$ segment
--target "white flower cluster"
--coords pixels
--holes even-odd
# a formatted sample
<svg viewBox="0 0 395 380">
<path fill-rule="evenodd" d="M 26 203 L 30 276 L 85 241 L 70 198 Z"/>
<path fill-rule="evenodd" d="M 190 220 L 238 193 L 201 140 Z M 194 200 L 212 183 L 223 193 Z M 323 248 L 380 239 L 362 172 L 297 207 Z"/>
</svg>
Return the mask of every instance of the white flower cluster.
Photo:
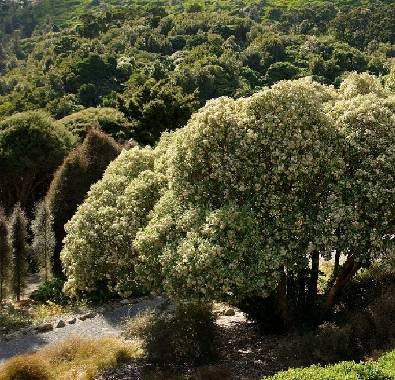
<svg viewBox="0 0 395 380">
<path fill-rule="evenodd" d="M 313 82 L 310 78 L 282 82 L 251 97 L 237 100 L 222 98 L 211 101 L 191 118 L 187 126 L 171 134 L 164 134 L 155 150 L 135 149 L 124 153 L 110 165 L 101 181 L 93 186 L 86 200 L 69 223 L 62 257 L 68 278 L 67 287 L 71 292 L 90 291 L 103 281 L 121 293 L 133 291 L 136 286 L 143 286 L 153 291 L 162 291 L 179 298 L 240 299 L 250 295 L 265 295 L 277 286 L 280 268 L 285 267 L 293 271 L 306 268 L 312 250 L 328 258 L 336 251 L 354 255 L 360 261 L 377 259 L 389 249 L 390 240 L 386 238 L 394 224 L 395 114 L 388 102 L 389 96 L 378 81 L 366 74 L 350 74 L 339 90 Z"/>
</svg>

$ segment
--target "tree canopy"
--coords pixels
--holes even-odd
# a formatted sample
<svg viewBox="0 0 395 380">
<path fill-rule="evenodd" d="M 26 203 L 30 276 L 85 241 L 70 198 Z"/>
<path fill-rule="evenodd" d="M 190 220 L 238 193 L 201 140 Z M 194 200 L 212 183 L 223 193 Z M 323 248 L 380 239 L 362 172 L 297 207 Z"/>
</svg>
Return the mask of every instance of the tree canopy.
<svg viewBox="0 0 395 380">
<path fill-rule="evenodd" d="M 185 127 L 171 134 L 164 134 L 155 150 L 133 149 L 124 153 L 109 166 L 103 178 L 91 190 L 86 200 L 66 227 L 68 233 L 62 255 L 68 278 L 67 288 L 72 292 L 92 290 L 100 282 L 120 291 L 132 289 L 139 285 L 153 291 L 163 291 L 177 298 L 232 299 L 238 300 L 254 295 L 265 296 L 277 287 L 284 270 L 298 272 L 308 268 L 311 255 L 315 252 L 328 259 L 337 252 L 343 253 L 360 265 L 382 258 L 394 244 L 390 237 L 394 223 L 394 145 L 395 119 L 394 110 L 385 103 L 390 95 L 375 77 L 351 74 L 338 90 L 315 82 L 308 78 L 292 81 L 283 81 L 248 98 L 234 99 L 223 97 L 210 102 L 192 117 Z M 350 100 L 347 94 L 360 92 Z"/>
</svg>

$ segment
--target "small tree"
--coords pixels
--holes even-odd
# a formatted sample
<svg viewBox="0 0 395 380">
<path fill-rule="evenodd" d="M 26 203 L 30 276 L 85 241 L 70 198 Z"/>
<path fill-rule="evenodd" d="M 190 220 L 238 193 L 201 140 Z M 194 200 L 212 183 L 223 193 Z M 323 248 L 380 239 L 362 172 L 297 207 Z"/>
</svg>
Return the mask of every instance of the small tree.
<svg viewBox="0 0 395 380">
<path fill-rule="evenodd" d="M 19 302 L 23 290 L 25 286 L 25 280 L 27 273 L 27 254 L 28 256 L 27 231 L 28 221 L 19 203 L 14 207 L 9 226 L 9 232 L 10 230 L 9 238 L 12 255 L 12 264 L 11 287 L 13 294 Z"/>
<path fill-rule="evenodd" d="M 53 217 L 48 206 L 44 201 L 37 204 L 35 212 L 35 219 L 32 221 L 31 228 L 33 235 L 33 241 L 32 246 L 33 252 L 38 259 L 43 275 L 43 279 L 47 282 L 51 274 L 51 269 L 52 261 L 55 245 L 55 237 L 53 227 Z"/>
<path fill-rule="evenodd" d="M 3 209 L 0 207 L 0 305 L 4 298 L 5 298 L 6 292 L 7 283 L 9 278 L 10 262 L 10 253 L 8 237 L 8 227 L 6 217 Z"/>
</svg>

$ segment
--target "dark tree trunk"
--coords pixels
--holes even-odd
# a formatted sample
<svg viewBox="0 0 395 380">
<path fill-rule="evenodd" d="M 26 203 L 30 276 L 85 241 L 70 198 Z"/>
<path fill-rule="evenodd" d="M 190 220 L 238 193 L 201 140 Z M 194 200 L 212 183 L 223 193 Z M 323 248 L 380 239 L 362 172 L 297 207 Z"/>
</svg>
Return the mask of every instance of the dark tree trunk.
<svg viewBox="0 0 395 380">
<path fill-rule="evenodd" d="M 276 297 L 277 309 L 280 317 L 281 317 L 284 330 L 287 331 L 291 329 L 292 324 L 289 315 L 288 303 L 287 292 L 287 278 L 286 274 L 283 269 L 281 272 L 281 278 L 279 284 L 277 288 Z"/>
<path fill-rule="evenodd" d="M 343 266 L 339 274 L 336 279 L 334 284 L 330 290 L 326 302 L 326 308 L 329 309 L 334 305 L 337 296 L 342 289 L 349 283 L 352 278 L 361 267 L 361 264 L 355 261 L 355 259 L 351 256 L 349 256 Z"/>
<path fill-rule="evenodd" d="M 310 273 L 309 283 L 308 290 L 307 303 L 310 307 L 314 305 L 317 295 L 318 289 L 319 267 L 319 252 L 313 252 L 312 255 L 312 265 Z"/>
<path fill-rule="evenodd" d="M 339 272 L 340 262 L 340 252 L 338 251 L 336 251 L 335 256 L 334 266 L 333 273 L 333 278 L 337 278 Z"/>
</svg>

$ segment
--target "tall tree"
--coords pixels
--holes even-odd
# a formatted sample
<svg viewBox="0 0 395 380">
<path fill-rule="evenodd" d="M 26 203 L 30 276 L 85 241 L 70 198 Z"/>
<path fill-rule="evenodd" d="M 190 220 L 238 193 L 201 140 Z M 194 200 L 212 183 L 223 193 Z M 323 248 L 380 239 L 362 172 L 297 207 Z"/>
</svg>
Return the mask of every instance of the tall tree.
<svg viewBox="0 0 395 380">
<path fill-rule="evenodd" d="M 4 299 L 6 295 L 7 283 L 9 279 L 10 265 L 10 250 L 8 238 L 8 226 L 6 217 L 3 209 L 0 207 L 0 304 Z"/>
<path fill-rule="evenodd" d="M 42 273 L 44 281 L 48 281 L 50 277 L 53 256 L 55 245 L 55 237 L 53 227 L 53 217 L 48 206 L 45 201 L 41 201 L 36 207 L 34 220 L 32 221 L 31 228 L 33 235 L 32 250 L 38 259 Z"/>
<path fill-rule="evenodd" d="M 28 221 L 23 210 L 22 209 L 20 204 L 17 204 L 14 208 L 10 221 L 9 227 L 10 233 L 9 238 L 12 255 L 12 265 L 11 286 L 12 292 L 18 302 L 26 285 L 26 279 L 28 264 L 27 266 L 28 246 L 28 234 L 27 229 L 28 225 Z"/>
</svg>

